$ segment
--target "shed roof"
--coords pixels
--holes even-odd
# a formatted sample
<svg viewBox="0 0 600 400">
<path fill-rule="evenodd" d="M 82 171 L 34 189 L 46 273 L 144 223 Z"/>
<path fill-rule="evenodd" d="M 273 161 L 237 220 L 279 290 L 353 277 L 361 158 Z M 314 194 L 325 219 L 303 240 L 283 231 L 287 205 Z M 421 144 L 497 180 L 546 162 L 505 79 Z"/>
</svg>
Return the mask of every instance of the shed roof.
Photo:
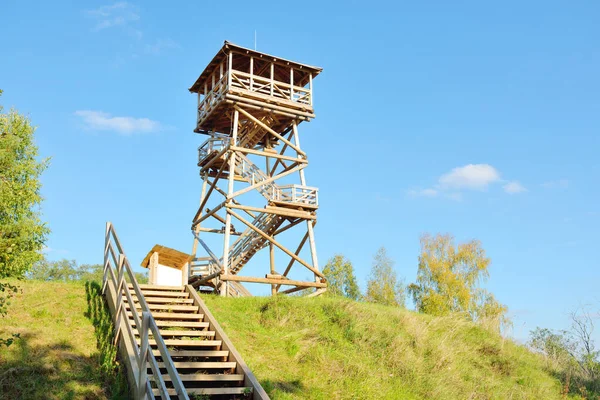
<svg viewBox="0 0 600 400">
<path fill-rule="evenodd" d="M 190 92 L 198 92 L 213 71 L 215 67 L 219 65 L 228 55 L 228 50 L 232 50 L 237 52 L 247 54 L 249 58 L 250 56 L 259 58 L 280 64 L 285 64 L 298 69 L 307 71 L 307 74 L 312 72 L 313 78 L 321 72 L 323 68 L 308 65 L 285 59 L 247 48 L 225 41 L 223 46 L 217 53 L 201 74 L 193 85 L 189 89 Z"/>
<path fill-rule="evenodd" d="M 187 254 L 174 249 L 156 244 L 145 257 L 140 266 L 147 268 L 149 264 L 150 259 L 153 253 L 156 252 L 159 254 L 159 263 L 162 265 L 182 269 L 185 264 L 189 262 L 193 259 L 193 255 Z"/>
</svg>

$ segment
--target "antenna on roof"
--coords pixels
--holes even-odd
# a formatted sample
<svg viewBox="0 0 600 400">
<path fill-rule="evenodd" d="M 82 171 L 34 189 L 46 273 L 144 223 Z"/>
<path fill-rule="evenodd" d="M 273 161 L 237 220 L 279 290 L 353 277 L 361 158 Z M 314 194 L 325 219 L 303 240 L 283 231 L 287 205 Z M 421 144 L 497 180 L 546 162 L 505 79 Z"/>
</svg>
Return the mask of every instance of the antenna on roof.
<svg viewBox="0 0 600 400">
<path fill-rule="evenodd" d="M 256 50 L 257 46 L 257 34 L 255 29 L 254 34 L 254 50 Z"/>
</svg>

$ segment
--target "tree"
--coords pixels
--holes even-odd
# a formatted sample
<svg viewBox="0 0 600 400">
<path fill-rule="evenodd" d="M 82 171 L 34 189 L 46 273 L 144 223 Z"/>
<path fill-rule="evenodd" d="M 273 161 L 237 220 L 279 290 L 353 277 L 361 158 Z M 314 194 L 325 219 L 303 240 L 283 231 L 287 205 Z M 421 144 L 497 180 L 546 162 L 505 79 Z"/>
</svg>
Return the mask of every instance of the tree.
<svg viewBox="0 0 600 400">
<path fill-rule="evenodd" d="M 503 324 L 508 323 L 506 316 L 507 308 L 498 302 L 492 294 L 478 286 L 489 277 L 489 266 L 491 261 L 486 255 L 479 241 L 475 240 L 455 246 L 453 236 L 439 234 L 435 236 L 423 235 L 420 240 L 421 246 L 416 283 L 411 284 L 408 289 L 415 303 L 417 311 L 440 316 L 458 312 L 466 313 L 473 321 L 495 321 L 498 328 Z"/>
<path fill-rule="evenodd" d="M 48 164 L 48 159 L 37 161 L 38 149 L 34 142 L 34 128 L 28 118 L 14 110 L 4 113 L 0 104 L 0 317 L 6 314 L 10 299 L 17 290 L 17 286 L 1 280 L 13 277 L 22 278 L 35 262 L 41 259 L 41 251 L 50 229 L 41 221 L 39 207 L 42 200 L 40 193 L 40 176 Z M 0 345 L 9 343 L 10 339 L 0 339 Z"/>
<path fill-rule="evenodd" d="M 87 264 L 77 265 L 77 261 L 64 259 L 56 261 L 50 261 L 42 258 L 26 275 L 30 279 L 48 281 L 77 282 L 94 281 L 102 284 L 103 276 L 103 265 L 99 264 Z M 133 272 L 138 283 L 147 283 L 148 279 L 147 274 L 140 272 Z M 127 274 L 125 279 L 128 280 Z"/>
<path fill-rule="evenodd" d="M 377 303 L 387 305 L 404 307 L 405 303 L 405 290 L 403 282 L 398 278 L 395 270 L 393 269 L 394 263 L 387 255 L 386 249 L 382 247 L 378 251 L 374 257 L 372 268 L 369 279 L 367 283 L 367 290 L 365 298 L 367 302 Z"/>
<path fill-rule="evenodd" d="M 354 272 L 354 269 L 351 262 L 347 258 L 339 254 L 331 258 L 323 268 L 323 274 L 326 276 L 328 284 L 327 293 L 334 295 L 346 297 L 355 300 L 360 300 L 361 295 Z"/>
</svg>

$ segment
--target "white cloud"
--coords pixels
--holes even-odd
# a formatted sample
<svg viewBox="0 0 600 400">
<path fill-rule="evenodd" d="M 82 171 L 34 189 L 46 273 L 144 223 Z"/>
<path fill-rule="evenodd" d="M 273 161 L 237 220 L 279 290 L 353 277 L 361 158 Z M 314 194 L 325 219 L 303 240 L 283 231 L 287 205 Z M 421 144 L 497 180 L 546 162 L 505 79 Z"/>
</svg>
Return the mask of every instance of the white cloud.
<svg viewBox="0 0 600 400">
<path fill-rule="evenodd" d="M 469 190 L 483 191 L 492 185 L 504 183 L 503 188 L 506 193 L 515 194 L 528 191 L 520 182 L 503 180 L 498 170 L 489 164 L 469 164 L 459 167 L 457 167 L 439 177 L 437 184 L 429 188 L 423 189 L 413 189 L 406 192 L 413 197 L 443 197 L 458 201 L 462 201 L 462 192 Z"/>
<path fill-rule="evenodd" d="M 48 246 L 44 245 L 41 252 L 46 253 L 67 254 L 69 254 L 69 251 L 61 249 L 55 249 Z"/>
<path fill-rule="evenodd" d="M 490 184 L 500 180 L 500 175 L 495 168 L 488 164 L 470 164 L 465 166 L 455 168 L 451 171 L 441 176 L 438 181 L 439 182 L 439 186 L 445 189 L 468 189 L 485 190 Z"/>
<path fill-rule="evenodd" d="M 527 190 L 522 184 L 517 181 L 513 181 L 506 183 L 503 187 L 504 191 L 509 194 L 516 194 L 524 192 L 528 191 Z"/>
<path fill-rule="evenodd" d="M 137 133 L 148 133 L 155 132 L 163 128 L 159 122 L 146 118 L 122 117 L 114 117 L 107 113 L 99 111 L 85 110 L 80 110 L 75 112 L 75 115 L 81 117 L 87 128 L 92 130 L 109 131 L 113 131 L 125 135 L 129 135 Z"/>
<path fill-rule="evenodd" d="M 111 5 L 103 6 L 96 9 L 86 11 L 85 13 L 96 20 L 96 24 L 93 29 L 95 31 L 99 31 L 113 27 L 119 26 L 124 27 L 128 26 L 130 22 L 138 21 L 140 17 L 135 6 L 126 2 L 118 2 Z M 132 33 L 141 37 L 141 31 L 132 28 Z"/>
<path fill-rule="evenodd" d="M 549 189 L 564 189 L 568 188 L 570 182 L 566 179 L 560 179 L 558 180 L 546 182 L 541 184 L 542 187 Z"/>
</svg>

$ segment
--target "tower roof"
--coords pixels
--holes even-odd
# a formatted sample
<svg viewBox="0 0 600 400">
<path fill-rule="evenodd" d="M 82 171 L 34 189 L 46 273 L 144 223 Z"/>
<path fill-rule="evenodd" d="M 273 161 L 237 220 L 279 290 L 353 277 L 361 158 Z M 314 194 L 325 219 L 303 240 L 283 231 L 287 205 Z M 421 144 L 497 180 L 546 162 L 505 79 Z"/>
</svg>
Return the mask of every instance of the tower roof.
<svg viewBox="0 0 600 400">
<path fill-rule="evenodd" d="M 323 68 L 308 65 L 285 59 L 247 48 L 225 41 L 223 46 L 217 53 L 201 74 L 193 85 L 188 90 L 195 93 L 200 91 L 204 84 L 216 67 L 226 59 L 230 51 L 247 56 L 245 57 L 233 57 L 234 69 L 242 70 L 245 64 L 249 64 L 250 57 L 253 57 L 277 64 L 289 67 L 293 67 L 295 71 L 295 84 L 299 86 L 303 86 L 307 84 L 309 80 L 309 73 L 313 78 L 321 72 Z M 280 72 L 285 73 L 289 74 L 289 72 Z M 278 74 L 277 70 L 275 73 Z"/>
</svg>

